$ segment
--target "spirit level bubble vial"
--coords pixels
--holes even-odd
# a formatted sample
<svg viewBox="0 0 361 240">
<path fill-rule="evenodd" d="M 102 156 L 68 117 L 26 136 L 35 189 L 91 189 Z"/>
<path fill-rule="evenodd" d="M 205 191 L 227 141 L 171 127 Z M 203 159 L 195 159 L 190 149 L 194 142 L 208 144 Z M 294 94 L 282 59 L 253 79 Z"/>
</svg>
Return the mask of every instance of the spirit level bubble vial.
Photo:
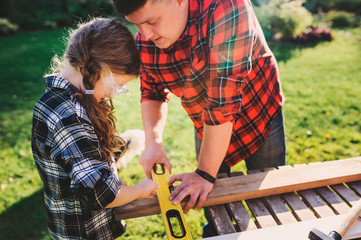
<svg viewBox="0 0 361 240">
<path fill-rule="evenodd" d="M 170 177 L 169 172 L 166 166 L 162 164 L 155 164 L 151 172 L 153 180 L 159 187 L 157 193 L 159 203 L 162 215 L 166 228 L 166 232 L 169 240 L 177 239 L 192 240 L 192 236 L 191 235 L 182 210 L 181 204 L 174 205 L 169 199 L 169 197 L 173 189 L 173 186 L 168 186 L 167 183 Z"/>
</svg>

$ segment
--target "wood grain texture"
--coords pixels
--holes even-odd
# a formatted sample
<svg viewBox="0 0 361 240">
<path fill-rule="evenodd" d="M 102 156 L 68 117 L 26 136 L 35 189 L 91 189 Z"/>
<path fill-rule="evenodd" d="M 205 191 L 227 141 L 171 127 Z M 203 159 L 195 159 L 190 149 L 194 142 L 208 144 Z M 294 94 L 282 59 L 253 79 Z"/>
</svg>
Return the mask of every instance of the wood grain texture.
<svg viewBox="0 0 361 240">
<path fill-rule="evenodd" d="M 361 180 L 361 157 L 348 159 L 326 162 L 320 164 L 304 165 L 298 167 L 288 168 L 282 168 L 278 170 L 273 170 L 265 172 L 261 172 L 253 174 L 222 179 L 218 179 L 215 184 L 213 190 L 208 196 L 204 205 L 205 207 L 209 206 L 262 197 L 319 187 L 353 181 Z M 160 209 L 156 198 L 151 199 L 144 199 L 135 201 L 129 204 L 124 205 L 117 208 L 115 213 L 116 219 L 124 219 L 151 215 L 160 213 Z"/>
<path fill-rule="evenodd" d="M 228 214 L 226 209 L 224 205 L 218 205 L 214 206 L 210 207 L 212 208 L 208 208 L 209 211 L 212 216 L 212 219 L 218 233 L 220 235 L 237 232 L 236 231 L 230 217 Z"/>
<path fill-rule="evenodd" d="M 292 192 L 293 193 L 286 193 L 282 195 L 285 200 L 292 210 L 293 214 L 294 214 L 298 221 L 312 220 L 317 218 L 314 214 L 306 205 L 300 198 L 296 193 Z"/>
<path fill-rule="evenodd" d="M 244 239 L 257 240 L 273 239 L 280 240 L 304 240 L 308 239 L 308 235 L 311 229 L 316 228 L 321 231 L 327 234 L 332 230 L 335 225 L 339 224 L 340 221 L 342 221 L 343 215 L 335 215 L 337 216 L 306 221 L 284 225 L 280 225 L 273 227 L 269 228 L 265 228 L 249 231 L 230 234 L 219 236 L 207 238 L 203 240 L 240 240 Z M 361 235 L 361 221 L 357 221 L 342 238 L 343 240 L 356 239 L 360 239 Z"/>
<path fill-rule="evenodd" d="M 309 206 L 314 210 L 317 217 L 325 217 L 334 216 L 335 214 L 329 206 L 325 203 L 322 200 L 313 190 L 304 190 L 298 192 L 302 197 L 308 206 Z"/>
<path fill-rule="evenodd" d="M 354 205 L 359 199 L 359 197 L 351 190 L 343 184 L 336 184 L 338 185 L 334 185 L 330 186 L 350 207 Z"/>
</svg>

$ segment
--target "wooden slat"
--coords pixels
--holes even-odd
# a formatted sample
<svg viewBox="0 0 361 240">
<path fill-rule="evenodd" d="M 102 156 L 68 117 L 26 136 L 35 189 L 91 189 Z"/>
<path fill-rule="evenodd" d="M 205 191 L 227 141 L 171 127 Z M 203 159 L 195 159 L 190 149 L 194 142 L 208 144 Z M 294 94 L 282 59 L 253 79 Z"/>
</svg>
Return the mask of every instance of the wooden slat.
<svg viewBox="0 0 361 240">
<path fill-rule="evenodd" d="M 353 182 L 347 183 L 350 188 L 356 192 L 360 197 L 361 195 L 361 182 L 359 181 L 357 182 Z"/>
<path fill-rule="evenodd" d="M 333 216 L 335 215 L 331 208 L 326 205 L 318 196 L 313 190 L 304 190 L 298 192 L 307 203 L 309 204 L 315 212 L 315 214 L 319 217 L 328 217 Z"/>
<path fill-rule="evenodd" d="M 221 235 L 232 233 L 236 232 L 236 231 L 233 225 L 231 218 L 228 213 L 225 205 L 217 205 L 213 206 L 207 207 L 211 218 L 218 234 Z M 220 179 L 228 177 L 227 173 L 222 173 L 217 175 L 217 179 Z"/>
<path fill-rule="evenodd" d="M 293 212 L 296 216 L 296 218 L 300 221 L 311 220 L 316 219 L 316 217 L 313 213 L 299 197 L 296 193 L 292 192 L 293 193 L 287 193 L 282 195 L 285 200 L 290 207 L 293 211 Z"/>
<path fill-rule="evenodd" d="M 338 193 L 338 194 L 349 206 L 353 206 L 359 199 L 359 198 L 353 191 L 348 188 L 343 184 L 336 184 L 338 185 L 334 185 L 330 186 L 334 191 Z"/>
<path fill-rule="evenodd" d="M 274 170 L 276 170 L 276 168 L 264 168 L 266 169 L 261 169 L 249 170 L 248 169 L 247 174 L 252 174 L 262 172 L 266 172 Z"/>
<path fill-rule="evenodd" d="M 261 228 L 270 227 L 276 226 L 277 224 L 275 220 L 261 199 L 249 199 L 251 200 L 246 200 L 246 202 L 248 206 L 256 220 L 256 224 L 260 224 L 259 225 Z"/>
<path fill-rule="evenodd" d="M 284 225 L 279 225 L 274 227 L 242 232 L 207 238 L 203 240 L 239 240 L 243 239 L 258 240 L 270 239 L 285 240 L 304 240 L 308 239 L 308 235 L 311 229 L 316 228 L 326 234 L 327 234 L 332 230 L 334 226 L 338 225 L 342 220 L 343 215 L 336 215 L 332 217 L 323 218 Z M 361 238 L 361 221 L 356 221 L 346 233 L 342 238 L 342 240 L 359 239 Z"/>
<path fill-rule="evenodd" d="M 228 206 L 231 212 L 232 212 L 238 228 L 239 228 L 239 231 L 253 230 L 257 229 L 257 227 L 245 207 L 241 201 L 236 201 L 238 202 L 232 202 L 228 204 Z M 234 172 L 230 173 L 231 177 L 244 175 L 243 174 L 242 172 Z"/>
<path fill-rule="evenodd" d="M 244 176 L 240 176 L 224 179 L 220 179 L 216 181 L 213 191 L 209 194 L 205 202 L 204 206 L 217 205 L 242 200 L 274 195 L 289 192 L 301 190 L 354 181 L 361 180 L 361 157 L 356 158 L 326 162 L 320 164 L 281 169 L 277 170 L 252 174 Z M 141 199 L 117 208 L 116 213 L 116 219 L 125 219 L 161 213 L 156 198 L 152 199 Z"/>
<path fill-rule="evenodd" d="M 317 188 L 316 191 L 323 199 L 324 201 L 328 203 L 328 205 L 332 207 L 336 214 L 343 214 L 349 211 L 350 209 L 350 207 L 339 197 L 327 187 L 320 187 L 322 188 Z"/>
<path fill-rule="evenodd" d="M 282 166 L 278 166 L 277 169 L 279 170 L 288 169 L 286 168 L 291 168 L 294 166 L 288 165 L 284 165 Z M 297 166 L 297 165 L 296 164 L 296 166 Z"/>
<path fill-rule="evenodd" d="M 212 217 L 213 222 L 219 235 L 227 234 L 236 232 L 236 231 L 232 223 L 231 218 L 230 218 L 224 205 L 216 205 L 209 208 L 208 209 Z"/>
<path fill-rule="evenodd" d="M 269 210 L 272 211 L 273 215 L 277 217 L 280 225 L 281 224 L 293 223 L 297 222 L 297 220 L 292 214 L 285 204 L 285 203 L 279 195 L 275 195 L 273 196 L 265 197 L 265 201 L 267 205 Z"/>
<path fill-rule="evenodd" d="M 240 230 L 240 231 L 253 230 L 257 229 L 257 227 L 246 209 L 242 203 L 243 202 L 232 202 L 234 203 L 229 203 L 229 207 L 231 211 L 232 212 L 237 225 Z"/>
</svg>

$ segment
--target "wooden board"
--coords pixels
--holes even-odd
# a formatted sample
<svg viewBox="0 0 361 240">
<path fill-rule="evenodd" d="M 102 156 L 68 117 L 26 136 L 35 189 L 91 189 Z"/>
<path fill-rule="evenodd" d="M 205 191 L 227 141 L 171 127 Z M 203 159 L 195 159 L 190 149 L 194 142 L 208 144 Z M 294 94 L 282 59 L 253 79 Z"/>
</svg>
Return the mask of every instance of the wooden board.
<svg viewBox="0 0 361 240">
<path fill-rule="evenodd" d="M 277 226 L 277 223 L 275 219 L 274 219 L 269 211 L 266 206 L 261 199 L 257 198 L 259 199 L 254 199 L 246 200 L 246 202 L 252 214 L 256 219 L 256 223 L 260 228 Z"/>
<path fill-rule="evenodd" d="M 289 211 L 285 202 L 281 197 L 280 195 L 275 195 L 273 196 L 265 197 L 265 202 L 268 207 L 272 213 L 272 215 L 276 217 L 278 219 L 276 219 L 279 225 L 284 224 L 293 223 L 297 222 L 297 220 L 293 214 Z"/>
<path fill-rule="evenodd" d="M 343 215 L 339 215 L 331 217 L 318 219 L 283 225 L 279 225 L 274 227 L 241 232 L 208 238 L 203 240 L 241 240 L 245 239 L 260 240 L 268 239 L 287 240 L 308 240 L 308 235 L 311 229 L 316 228 L 321 231 L 327 234 L 331 231 L 333 227 L 340 223 L 342 220 Z M 361 236 L 361 222 L 359 219 L 349 230 L 343 237 L 342 240 L 355 239 L 359 239 Z"/>
<path fill-rule="evenodd" d="M 257 229 L 257 226 L 256 226 L 248 212 L 240 200 L 237 202 L 229 203 L 229 207 L 231 212 L 233 213 L 237 226 L 238 227 L 240 231 L 252 230 Z"/>
<path fill-rule="evenodd" d="M 229 178 L 217 180 L 212 191 L 208 196 L 205 202 L 204 207 L 243 200 L 256 198 L 296 191 L 353 181 L 361 180 L 361 157 L 327 162 L 319 164 L 306 165 L 290 168 L 282 168 L 278 170 L 263 172 L 242 176 L 237 176 Z M 145 199 L 137 200 L 117 208 L 115 216 L 117 220 L 151 215 L 160 213 L 160 211 L 157 199 Z M 358 185 L 354 188 L 358 190 Z M 185 202 L 181 203 L 184 207 Z"/>
<path fill-rule="evenodd" d="M 349 211 L 350 209 L 350 207 L 338 196 L 327 187 L 320 187 L 322 188 L 317 188 L 316 191 L 328 205 L 332 207 L 332 208 L 336 214 L 343 214 Z"/>
<path fill-rule="evenodd" d="M 231 218 L 230 218 L 224 205 L 215 205 L 217 206 L 212 206 L 212 207 L 208 209 L 212 217 L 213 222 L 219 235 L 222 235 L 230 233 L 235 233 L 236 231 L 232 223 Z"/>
<path fill-rule="evenodd" d="M 212 206 L 208 207 L 208 210 L 211 217 L 214 225 L 217 231 L 218 235 L 222 235 L 236 232 L 236 230 L 227 211 L 226 207 L 228 206 L 224 205 L 214 205 L 216 206 Z M 225 173 L 222 173 L 217 175 L 217 179 L 227 178 L 229 176 Z"/>
<path fill-rule="evenodd" d="M 319 196 L 312 190 L 304 190 L 298 192 L 302 197 L 308 206 L 314 210 L 317 217 L 328 217 L 333 216 L 335 215 L 331 208 L 326 204 L 325 204 Z"/>
<path fill-rule="evenodd" d="M 290 193 L 286 193 L 282 195 L 285 200 L 290 207 L 297 220 L 300 221 L 311 220 L 316 219 L 316 217 L 309 209 L 306 205 L 300 198 L 296 193 L 292 192 Z"/>
<path fill-rule="evenodd" d="M 336 185 L 329 186 L 350 206 L 350 207 L 354 205 L 359 199 L 359 197 L 351 190 L 343 184 L 338 184 Z"/>
</svg>

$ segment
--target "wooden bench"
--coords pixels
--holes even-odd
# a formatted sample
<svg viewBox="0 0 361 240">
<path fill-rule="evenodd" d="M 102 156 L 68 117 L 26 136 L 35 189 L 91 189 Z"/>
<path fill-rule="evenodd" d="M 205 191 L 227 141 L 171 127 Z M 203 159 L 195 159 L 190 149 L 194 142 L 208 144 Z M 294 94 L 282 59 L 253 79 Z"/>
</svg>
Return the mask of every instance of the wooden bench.
<svg viewBox="0 0 361 240">
<path fill-rule="evenodd" d="M 306 165 L 285 166 L 277 169 L 267 169 L 263 171 L 250 172 L 246 175 L 239 173 L 233 173 L 229 176 L 221 176 L 216 182 L 213 190 L 209 195 L 204 205 L 208 207 L 220 237 L 206 238 L 227 240 L 236 239 L 298 239 L 307 239 L 308 232 L 314 227 L 327 231 L 350 207 L 361 197 L 361 157 Z M 156 199 L 142 199 L 122 206 L 116 209 L 116 219 L 124 219 L 151 215 L 161 213 Z M 347 234 L 344 239 L 349 239 L 361 237 L 361 227 L 359 220 Z M 270 237 L 271 233 L 276 234 L 277 238 Z"/>
</svg>

